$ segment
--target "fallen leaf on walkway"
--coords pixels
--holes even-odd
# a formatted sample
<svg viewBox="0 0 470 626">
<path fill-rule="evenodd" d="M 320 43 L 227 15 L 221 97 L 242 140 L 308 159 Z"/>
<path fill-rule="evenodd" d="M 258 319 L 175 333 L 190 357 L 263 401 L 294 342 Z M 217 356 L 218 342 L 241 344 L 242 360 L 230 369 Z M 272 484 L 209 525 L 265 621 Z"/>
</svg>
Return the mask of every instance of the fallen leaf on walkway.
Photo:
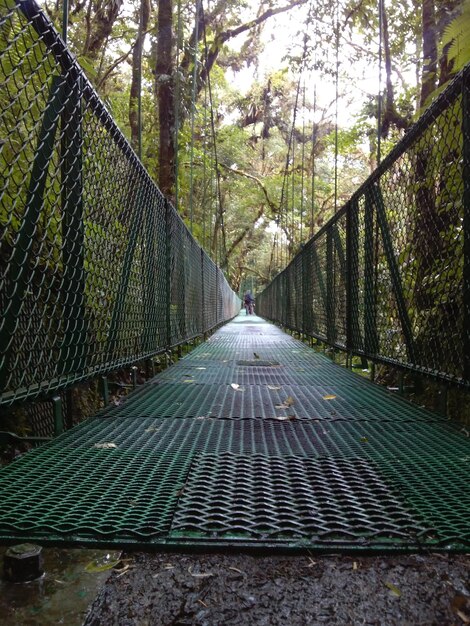
<svg viewBox="0 0 470 626">
<path fill-rule="evenodd" d="M 159 428 L 154 427 L 150 427 L 146 429 L 145 428 L 145 432 L 158 432 L 159 430 Z"/>
<path fill-rule="evenodd" d="M 397 597 L 399 597 L 401 596 L 401 592 L 393 583 L 389 582 L 385 582 L 385 584 L 392 593 L 394 595 Z"/>
<path fill-rule="evenodd" d="M 354 561 L 353 564 L 353 570 L 357 570 L 358 569 L 358 565 L 357 562 Z"/>
<path fill-rule="evenodd" d="M 275 408 L 278 409 L 285 409 L 289 408 L 288 405 L 284 404 L 278 404 L 280 405 L 275 405 Z"/>
<path fill-rule="evenodd" d="M 199 599 L 198 598 L 198 602 L 206 608 L 208 608 L 208 606 L 203 600 Z"/>
<path fill-rule="evenodd" d="M 295 415 L 291 415 L 287 416 L 276 416 L 271 419 L 274 419 L 280 421 L 287 421 L 295 419 Z"/>
<path fill-rule="evenodd" d="M 185 379 L 187 380 L 183 380 L 182 382 L 187 383 L 192 383 L 196 381 L 193 379 Z"/>
<path fill-rule="evenodd" d="M 360 440 L 361 443 L 366 443 L 368 442 L 368 438 L 366 437 L 361 437 Z"/>
<path fill-rule="evenodd" d="M 195 369 L 200 370 L 205 370 L 208 368 L 204 367 L 198 367 Z"/>
<path fill-rule="evenodd" d="M 290 396 L 283 402 L 288 406 L 292 406 L 295 402 L 294 399 Z"/>
<path fill-rule="evenodd" d="M 94 446 L 95 448 L 104 449 L 110 449 L 119 447 L 114 443 L 106 442 L 104 443 L 95 443 Z"/>
<path fill-rule="evenodd" d="M 241 570 L 235 567 L 229 567 L 228 569 L 236 572 L 242 574 L 243 574 L 245 573 Z"/>
<path fill-rule="evenodd" d="M 260 359 L 260 357 L 255 351 L 253 354 L 255 359 Z"/>
<path fill-rule="evenodd" d="M 241 386 L 240 388 L 240 384 L 232 383 L 230 386 L 236 391 L 244 391 L 244 390 Z"/>
<path fill-rule="evenodd" d="M 283 387 L 279 386 L 267 385 L 267 388 L 271 390 L 279 390 Z"/>
<path fill-rule="evenodd" d="M 323 396 L 323 399 L 326 400 L 331 400 L 336 398 L 336 395 L 330 395 L 332 394 Z"/>
</svg>

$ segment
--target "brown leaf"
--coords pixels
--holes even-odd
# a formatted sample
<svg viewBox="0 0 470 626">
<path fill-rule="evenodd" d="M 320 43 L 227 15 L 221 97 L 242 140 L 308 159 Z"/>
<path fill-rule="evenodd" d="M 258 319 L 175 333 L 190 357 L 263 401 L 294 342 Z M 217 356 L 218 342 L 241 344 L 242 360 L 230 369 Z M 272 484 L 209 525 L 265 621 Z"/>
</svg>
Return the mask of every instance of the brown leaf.
<svg viewBox="0 0 470 626">
<path fill-rule="evenodd" d="M 336 398 L 336 395 L 329 394 L 331 395 L 327 395 L 323 396 L 323 399 L 326 400 L 332 400 Z"/>
<path fill-rule="evenodd" d="M 284 404 L 288 406 L 292 406 L 295 402 L 293 398 L 290 395 L 284 402 Z"/>
<path fill-rule="evenodd" d="M 452 599 L 451 606 L 453 610 L 460 618 L 464 624 L 470 624 L 470 598 L 461 594 L 458 594 Z"/>
</svg>

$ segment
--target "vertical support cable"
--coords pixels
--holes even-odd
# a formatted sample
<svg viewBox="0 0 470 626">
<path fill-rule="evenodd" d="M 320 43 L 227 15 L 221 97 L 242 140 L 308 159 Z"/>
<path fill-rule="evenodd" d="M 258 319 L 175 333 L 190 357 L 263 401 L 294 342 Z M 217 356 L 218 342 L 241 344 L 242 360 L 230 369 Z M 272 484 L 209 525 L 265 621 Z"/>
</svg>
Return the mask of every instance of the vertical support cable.
<svg viewBox="0 0 470 626">
<path fill-rule="evenodd" d="M 196 2 L 195 11 L 195 36 L 193 60 L 194 65 L 193 72 L 193 79 L 191 105 L 191 137 L 190 160 L 190 185 L 189 198 L 190 220 L 190 232 L 193 233 L 193 176 L 194 154 L 194 132 L 195 122 L 196 100 L 198 73 L 198 54 L 197 56 L 199 37 L 199 12 L 200 2 Z"/>
<path fill-rule="evenodd" d="M 302 117 L 302 139 L 301 162 L 301 184 L 300 207 L 300 242 L 303 243 L 303 223 L 304 201 L 304 179 L 305 157 L 305 79 L 304 77 L 303 88 Z"/>
<path fill-rule="evenodd" d="M 175 96 L 174 100 L 175 104 L 175 128 L 174 133 L 175 155 L 175 207 L 177 212 L 179 212 L 179 141 L 179 112 L 180 90 L 180 82 L 179 59 L 182 37 L 181 1 L 182 0 L 178 0 L 177 11 L 177 31 L 176 54 L 175 73 L 176 77 L 175 86 Z"/>
<path fill-rule="evenodd" d="M 338 109 L 339 87 L 339 40 L 340 36 L 339 31 L 339 0 L 336 0 L 336 31 L 335 35 L 336 41 L 336 51 L 335 55 L 336 57 L 335 80 L 335 144 L 334 167 L 334 212 L 336 213 L 338 209 Z"/>
<path fill-rule="evenodd" d="M 316 86 L 316 80 L 315 78 L 314 88 L 314 92 L 313 109 L 314 113 L 312 125 L 312 169 L 311 192 L 311 209 L 310 232 L 310 237 L 313 237 L 314 231 L 315 202 L 315 179 L 316 173 L 315 169 L 316 165 L 315 153 L 316 139 L 316 134 L 317 130 L 315 118 L 316 118 L 317 95 Z"/>
<path fill-rule="evenodd" d="M 62 38 L 64 42 L 64 44 L 67 44 L 68 21 L 69 15 L 69 0 L 63 0 L 62 23 Z"/>
<path fill-rule="evenodd" d="M 140 50 L 138 66 L 138 86 L 137 111 L 138 139 L 138 149 L 137 153 L 140 160 L 142 159 L 142 55 L 143 41 L 140 46 Z M 139 29 L 140 37 L 144 37 L 143 30 L 144 12 L 143 1 L 141 0 L 139 20 Z"/>
<path fill-rule="evenodd" d="M 379 70 L 378 83 L 379 81 L 378 90 L 378 100 L 377 123 L 377 165 L 379 165 L 381 161 L 381 133 L 382 111 L 382 96 L 381 92 L 382 82 L 382 58 L 383 36 L 383 22 L 384 0 L 378 0 L 379 18 Z"/>
</svg>

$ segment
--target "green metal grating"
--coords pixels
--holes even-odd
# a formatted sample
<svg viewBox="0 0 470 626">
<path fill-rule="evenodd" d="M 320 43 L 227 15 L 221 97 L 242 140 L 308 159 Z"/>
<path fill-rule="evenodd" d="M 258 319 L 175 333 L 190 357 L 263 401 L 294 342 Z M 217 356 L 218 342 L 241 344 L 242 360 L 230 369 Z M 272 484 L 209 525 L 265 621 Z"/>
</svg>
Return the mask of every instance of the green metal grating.
<svg viewBox="0 0 470 626">
<path fill-rule="evenodd" d="M 0 539 L 111 545 L 208 548 L 233 545 L 259 549 L 308 550 L 466 550 L 470 544 L 470 491 L 469 487 L 470 441 L 461 426 L 413 405 L 336 365 L 276 329 L 276 336 L 286 339 L 275 367 L 283 373 L 296 369 L 281 358 L 292 349 L 302 353 L 310 383 L 303 385 L 280 384 L 280 390 L 262 380 L 237 387 L 214 384 L 215 374 L 224 368 L 232 374 L 257 367 L 239 365 L 236 353 L 225 362 L 198 359 L 222 343 L 235 327 L 232 347 L 248 347 L 243 321 L 238 318 L 189 355 L 129 396 L 121 406 L 112 406 L 49 443 L 34 450 L 0 471 Z M 206 375 L 204 382 L 172 382 L 168 376 L 183 377 L 191 360 L 191 371 Z M 290 397 L 294 401 L 287 409 L 277 408 Z M 270 325 L 258 323 L 259 328 L 273 329 Z"/>
</svg>

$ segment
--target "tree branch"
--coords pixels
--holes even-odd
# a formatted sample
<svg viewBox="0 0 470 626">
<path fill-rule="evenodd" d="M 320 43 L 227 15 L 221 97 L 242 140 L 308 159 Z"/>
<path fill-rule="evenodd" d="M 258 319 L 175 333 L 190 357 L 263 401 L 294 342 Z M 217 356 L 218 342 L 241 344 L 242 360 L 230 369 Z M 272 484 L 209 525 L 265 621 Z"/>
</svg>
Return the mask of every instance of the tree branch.
<svg viewBox="0 0 470 626">
<path fill-rule="evenodd" d="M 262 190 L 268 205 L 274 214 L 278 214 L 279 208 L 270 198 L 266 188 L 260 179 L 253 175 L 245 172 L 241 170 L 235 169 L 227 166 L 220 162 L 218 166 L 222 167 L 230 172 L 249 179 L 255 181 Z"/>
</svg>

